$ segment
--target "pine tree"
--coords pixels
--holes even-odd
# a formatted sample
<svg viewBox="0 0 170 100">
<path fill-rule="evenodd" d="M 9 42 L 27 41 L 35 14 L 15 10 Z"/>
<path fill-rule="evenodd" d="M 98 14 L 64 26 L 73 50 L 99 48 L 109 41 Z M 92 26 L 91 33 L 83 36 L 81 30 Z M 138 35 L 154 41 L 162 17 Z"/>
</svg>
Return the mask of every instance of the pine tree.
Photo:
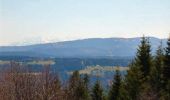
<svg viewBox="0 0 170 100">
<path fill-rule="evenodd" d="M 90 83 L 89 77 L 86 73 L 83 77 L 83 83 L 82 81 L 83 87 L 84 91 L 83 89 L 84 93 L 83 91 L 84 97 L 85 100 L 90 100 L 90 95 L 89 91 L 90 93 L 89 88 L 89 81 Z"/>
<path fill-rule="evenodd" d="M 146 86 L 142 85 L 147 82 L 149 78 L 150 72 L 152 66 L 152 62 L 151 49 L 150 49 L 151 47 L 149 41 L 149 39 L 144 37 L 142 37 L 141 43 L 138 48 L 137 51 L 136 57 L 135 58 L 129 66 L 130 69 L 129 70 L 127 73 L 126 78 L 125 76 L 126 89 L 129 95 L 129 99 L 134 100 L 139 99 L 142 89 Z"/>
<path fill-rule="evenodd" d="M 121 82 L 121 76 L 119 71 L 117 69 L 116 71 L 116 75 L 115 73 L 114 77 L 111 88 L 109 92 L 109 97 L 108 95 L 109 99 L 107 100 L 119 100 L 120 98 L 121 92 L 120 94 Z"/>
<path fill-rule="evenodd" d="M 89 77 L 86 73 L 83 78 L 84 83 L 86 88 L 88 89 L 89 87 L 89 81 L 90 83 Z"/>
<path fill-rule="evenodd" d="M 150 74 L 150 84 L 154 91 L 158 93 L 160 92 L 162 84 L 162 77 L 163 63 L 164 53 L 163 52 L 162 41 L 159 47 L 158 45 L 158 48 L 156 52 L 156 55 L 154 59 L 154 66 L 152 66 Z"/>
<path fill-rule="evenodd" d="M 103 89 L 99 81 L 97 80 L 92 90 L 92 94 L 91 97 L 92 95 L 92 100 L 104 100 Z"/>
<path fill-rule="evenodd" d="M 151 47 L 149 41 L 149 39 L 145 37 L 142 37 L 141 43 L 138 48 L 137 50 L 137 54 L 135 60 L 136 60 L 136 64 L 141 67 L 141 71 L 143 75 L 143 78 L 146 79 L 150 72 L 150 71 L 152 64 L 151 65 L 152 60 L 151 51 Z"/>
<path fill-rule="evenodd" d="M 68 92 L 69 98 L 67 99 L 72 100 L 89 100 L 90 96 L 89 98 L 89 91 L 87 85 L 88 87 L 88 79 L 89 81 L 88 76 L 86 76 L 83 78 L 81 77 L 78 71 L 75 71 L 71 77 L 69 81 L 69 85 L 68 89 L 69 93 Z"/>
<path fill-rule="evenodd" d="M 163 85 L 164 91 L 163 89 L 164 93 L 164 95 L 163 93 L 165 100 L 169 100 L 170 98 L 170 36 L 167 42 L 167 45 L 165 53 L 164 64 L 163 70 L 163 74 L 164 86 Z"/>
<path fill-rule="evenodd" d="M 80 76 L 78 71 L 74 71 L 69 80 L 69 81 L 68 85 L 69 83 L 68 90 L 67 89 L 68 93 L 67 96 L 68 94 L 68 98 L 66 99 L 74 100 L 78 100 L 78 99 L 77 95 L 78 97 L 77 90 L 77 89 L 81 81 Z"/>
<path fill-rule="evenodd" d="M 164 63 L 165 65 L 163 69 L 163 76 L 166 81 L 170 80 L 170 37 L 167 42 L 167 45 L 166 50 Z"/>
<path fill-rule="evenodd" d="M 129 97 L 128 90 L 127 89 L 128 85 L 127 87 L 126 84 L 125 80 L 122 79 L 121 86 L 120 87 L 120 91 L 119 89 L 120 93 L 119 97 L 120 99 L 118 100 L 131 100 Z"/>
<path fill-rule="evenodd" d="M 89 97 L 87 88 L 86 88 L 84 83 L 81 81 L 74 92 L 76 97 L 77 98 L 73 100 L 89 100 Z"/>
<path fill-rule="evenodd" d="M 125 84 L 127 93 L 129 97 L 127 97 L 131 100 L 137 100 L 139 97 L 141 91 L 142 77 L 142 73 L 139 66 L 137 66 L 133 61 L 129 66 L 130 69 L 127 71 L 127 75 L 125 77 Z"/>
<path fill-rule="evenodd" d="M 81 81 L 80 76 L 78 71 L 74 71 L 69 80 L 69 84 L 68 82 L 69 86 L 70 87 L 68 87 L 70 92 L 73 93 L 74 93 L 75 90 L 80 82 Z"/>
</svg>

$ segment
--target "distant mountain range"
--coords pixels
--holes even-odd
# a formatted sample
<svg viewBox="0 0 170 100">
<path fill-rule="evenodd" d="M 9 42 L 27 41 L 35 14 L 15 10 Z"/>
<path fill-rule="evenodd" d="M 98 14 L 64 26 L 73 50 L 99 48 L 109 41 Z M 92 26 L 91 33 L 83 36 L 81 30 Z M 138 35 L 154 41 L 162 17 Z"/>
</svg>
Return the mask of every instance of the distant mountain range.
<svg viewBox="0 0 170 100">
<path fill-rule="evenodd" d="M 78 40 L 70 41 L 51 43 L 44 44 L 40 44 L 25 46 L 0 46 L 0 56 L 19 56 L 38 57 L 51 57 L 70 58 L 70 57 L 77 58 L 85 57 L 87 58 L 114 57 L 131 57 L 135 55 L 136 51 L 137 48 L 140 43 L 141 38 L 139 37 L 135 38 L 97 38 Z M 161 39 L 150 37 L 150 41 L 152 46 L 152 52 L 154 53 L 156 49 L 160 43 Z M 162 39 L 163 45 L 164 46 L 166 46 L 166 39 Z"/>
</svg>

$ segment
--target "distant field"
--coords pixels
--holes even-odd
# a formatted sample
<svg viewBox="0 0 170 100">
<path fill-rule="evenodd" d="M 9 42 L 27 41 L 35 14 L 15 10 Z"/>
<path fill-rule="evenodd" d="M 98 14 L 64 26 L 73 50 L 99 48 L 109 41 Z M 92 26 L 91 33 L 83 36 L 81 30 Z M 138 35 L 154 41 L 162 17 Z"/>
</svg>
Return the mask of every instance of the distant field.
<svg viewBox="0 0 170 100">
<path fill-rule="evenodd" d="M 109 72 L 116 72 L 114 71 L 119 70 L 121 73 L 121 71 L 125 71 L 129 70 L 129 67 L 125 67 L 115 66 L 102 66 L 96 65 L 98 66 L 89 66 L 84 69 L 80 70 L 79 71 L 80 74 L 86 74 L 98 76 L 102 76 L 104 74 L 102 73 Z M 68 71 L 68 74 L 72 74 L 73 72 L 74 71 L 70 71 L 69 73 Z"/>
<path fill-rule="evenodd" d="M 32 65 L 54 65 L 56 63 L 52 60 L 39 60 L 37 61 L 27 62 L 27 64 Z"/>
<path fill-rule="evenodd" d="M 4 61 L 0 60 L 0 65 L 10 64 L 10 61 Z"/>
<path fill-rule="evenodd" d="M 32 65 L 54 65 L 56 63 L 54 61 L 50 60 L 37 60 L 35 61 L 25 62 L 25 64 Z M 0 65 L 3 65 L 10 64 L 10 61 L 6 61 L 0 60 Z M 22 62 L 17 62 L 20 63 L 24 63 Z"/>
</svg>

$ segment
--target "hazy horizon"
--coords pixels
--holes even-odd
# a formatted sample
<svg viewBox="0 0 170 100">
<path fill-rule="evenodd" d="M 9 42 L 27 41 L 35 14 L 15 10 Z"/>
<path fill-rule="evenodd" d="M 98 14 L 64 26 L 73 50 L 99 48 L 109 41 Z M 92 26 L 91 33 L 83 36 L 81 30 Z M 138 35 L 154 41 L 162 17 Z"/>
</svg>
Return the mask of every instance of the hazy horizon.
<svg viewBox="0 0 170 100">
<path fill-rule="evenodd" d="M 127 38 L 140 37 L 144 35 L 149 36 L 160 38 L 167 38 L 170 32 L 170 12 L 170 0 L 134 0 L 118 0 L 84 0 L 86 1 L 78 0 L 61 0 L 63 1 L 52 0 L 0 0 L 0 46 L 15 45 L 25 45 L 41 43 L 45 43 L 62 41 L 66 41 L 82 39 L 91 38 L 109 38 L 116 37 Z"/>
<path fill-rule="evenodd" d="M 22 40 L 20 44 L 19 42 L 17 43 L 6 45 L 0 45 L 0 46 L 4 47 L 2 46 L 25 46 L 34 45 L 41 44 L 54 43 L 67 42 L 75 41 L 82 40 L 95 39 L 113 39 L 111 38 L 115 39 L 113 38 L 122 39 L 128 39 L 139 38 L 144 37 L 143 36 L 139 37 L 104 37 L 106 38 L 99 37 L 89 38 L 75 39 L 70 40 L 72 39 L 68 40 L 58 41 L 55 41 L 55 40 L 47 42 L 43 43 L 45 42 L 38 42 L 32 43 L 34 42 L 28 42 L 24 43 Z M 163 39 L 168 39 L 166 38 L 160 38 L 152 36 L 144 36 L 146 37 L 152 38 Z"/>
</svg>

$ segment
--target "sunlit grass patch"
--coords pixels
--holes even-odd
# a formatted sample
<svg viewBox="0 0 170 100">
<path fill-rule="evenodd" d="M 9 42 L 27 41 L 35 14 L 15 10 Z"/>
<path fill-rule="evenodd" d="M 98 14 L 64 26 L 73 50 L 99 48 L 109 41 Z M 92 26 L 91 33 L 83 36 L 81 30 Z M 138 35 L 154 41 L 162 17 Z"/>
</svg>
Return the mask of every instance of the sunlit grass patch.
<svg viewBox="0 0 170 100">
<path fill-rule="evenodd" d="M 36 60 L 38 61 L 27 62 L 27 64 L 32 65 L 54 65 L 56 63 L 54 61 L 50 60 Z"/>
<path fill-rule="evenodd" d="M 100 75 L 104 72 L 113 72 L 117 70 L 121 71 L 125 71 L 129 70 L 129 67 L 114 66 L 102 66 L 96 65 L 98 66 L 87 66 L 85 69 L 79 70 L 80 75 L 81 74 L 87 74 L 92 75 L 93 74 L 94 76 L 94 72 L 97 76 L 97 74 Z M 69 73 L 68 71 L 68 74 L 72 74 L 73 72 L 74 71 L 70 71 Z"/>
<path fill-rule="evenodd" d="M 10 64 L 10 61 L 4 61 L 0 60 L 0 65 L 3 65 Z"/>
</svg>

